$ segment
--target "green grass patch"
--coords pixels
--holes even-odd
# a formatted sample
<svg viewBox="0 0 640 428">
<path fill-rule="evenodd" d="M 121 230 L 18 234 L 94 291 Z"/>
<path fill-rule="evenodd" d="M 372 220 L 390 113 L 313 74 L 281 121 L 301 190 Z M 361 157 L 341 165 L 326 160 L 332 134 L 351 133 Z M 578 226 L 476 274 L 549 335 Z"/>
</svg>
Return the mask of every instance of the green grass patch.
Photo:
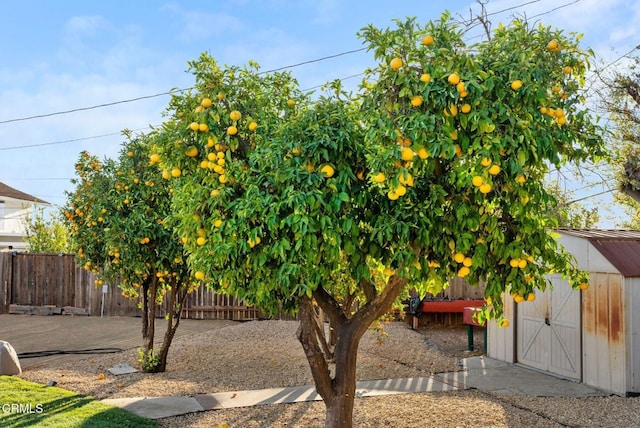
<svg viewBox="0 0 640 428">
<path fill-rule="evenodd" d="M 96 401 L 91 397 L 77 394 L 63 389 L 29 382 L 19 378 L 10 376 L 0 376 L 0 426 L 4 428 L 25 427 L 54 427 L 58 428 L 85 427 L 107 428 L 118 427 L 157 427 L 156 421 L 138 416 L 125 410 Z"/>
</svg>

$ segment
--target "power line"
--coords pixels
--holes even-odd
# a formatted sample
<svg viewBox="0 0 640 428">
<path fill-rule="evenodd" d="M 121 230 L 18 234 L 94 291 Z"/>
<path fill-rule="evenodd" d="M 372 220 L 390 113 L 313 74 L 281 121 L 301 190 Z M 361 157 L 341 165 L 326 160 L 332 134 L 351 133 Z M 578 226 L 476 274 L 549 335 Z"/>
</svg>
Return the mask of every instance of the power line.
<svg viewBox="0 0 640 428">
<path fill-rule="evenodd" d="M 5 120 L 0 121 L 0 125 L 4 124 L 30 120 L 84 111 L 133 102 L 184 92 L 193 89 L 193 87 L 188 88 L 174 89 L 169 91 L 151 95 L 143 96 L 85 107 L 81 107 L 68 110 L 30 116 Z M 334 58 L 359 52 L 366 50 L 368 48 L 364 47 L 362 48 L 350 50 L 318 58 L 297 63 L 260 72 L 259 74 L 266 74 L 274 72 L 298 67 Z"/>
</svg>

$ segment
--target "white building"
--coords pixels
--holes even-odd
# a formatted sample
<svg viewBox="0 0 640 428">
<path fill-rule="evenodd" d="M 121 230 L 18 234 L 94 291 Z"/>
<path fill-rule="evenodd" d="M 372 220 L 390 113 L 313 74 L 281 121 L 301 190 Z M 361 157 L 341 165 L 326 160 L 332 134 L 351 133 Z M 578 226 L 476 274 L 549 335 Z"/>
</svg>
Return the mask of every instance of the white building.
<svg viewBox="0 0 640 428">
<path fill-rule="evenodd" d="M 22 251 L 26 251 L 26 245 L 24 241 L 25 233 L 25 220 L 28 215 L 33 215 L 36 205 L 49 205 L 47 201 L 40 200 L 33 196 L 20 191 L 0 182 L 0 251 L 12 251 L 10 250 Z"/>
</svg>

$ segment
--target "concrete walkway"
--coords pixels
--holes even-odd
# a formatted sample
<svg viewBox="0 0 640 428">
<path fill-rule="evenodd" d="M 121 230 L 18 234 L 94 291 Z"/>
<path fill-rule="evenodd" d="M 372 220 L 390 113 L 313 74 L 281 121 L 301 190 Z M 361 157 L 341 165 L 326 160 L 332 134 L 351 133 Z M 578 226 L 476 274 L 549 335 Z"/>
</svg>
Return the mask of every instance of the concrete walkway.
<svg viewBox="0 0 640 428">
<path fill-rule="evenodd" d="M 463 371 L 438 374 L 430 377 L 408 378 L 358 382 L 356 392 L 357 398 L 384 395 L 424 392 L 436 392 L 472 389 L 501 394 L 517 394 L 537 396 L 560 396 L 577 397 L 606 396 L 611 394 L 604 391 L 579 383 L 555 377 L 519 366 L 506 363 L 481 356 L 463 359 Z M 313 385 L 299 387 L 275 388 L 256 390 L 236 391 L 176 397 L 139 397 L 102 400 L 103 402 L 123 408 L 145 417 L 156 419 L 196 412 L 261 405 L 290 403 L 321 400 Z"/>
</svg>

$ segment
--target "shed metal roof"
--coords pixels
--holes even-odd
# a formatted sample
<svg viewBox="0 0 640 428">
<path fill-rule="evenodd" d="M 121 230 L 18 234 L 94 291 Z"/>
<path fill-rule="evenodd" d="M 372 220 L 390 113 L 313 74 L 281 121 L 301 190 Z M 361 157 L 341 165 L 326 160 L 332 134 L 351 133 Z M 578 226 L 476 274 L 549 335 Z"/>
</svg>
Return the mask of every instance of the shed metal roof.
<svg viewBox="0 0 640 428">
<path fill-rule="evenodd" d="M 587 239 L 623 276 L 632 277 L 640 277 L 640 231 L 636 230 L 590 229 L 557 229 L 558 232 L 568 235 Z"/>
</svg>

